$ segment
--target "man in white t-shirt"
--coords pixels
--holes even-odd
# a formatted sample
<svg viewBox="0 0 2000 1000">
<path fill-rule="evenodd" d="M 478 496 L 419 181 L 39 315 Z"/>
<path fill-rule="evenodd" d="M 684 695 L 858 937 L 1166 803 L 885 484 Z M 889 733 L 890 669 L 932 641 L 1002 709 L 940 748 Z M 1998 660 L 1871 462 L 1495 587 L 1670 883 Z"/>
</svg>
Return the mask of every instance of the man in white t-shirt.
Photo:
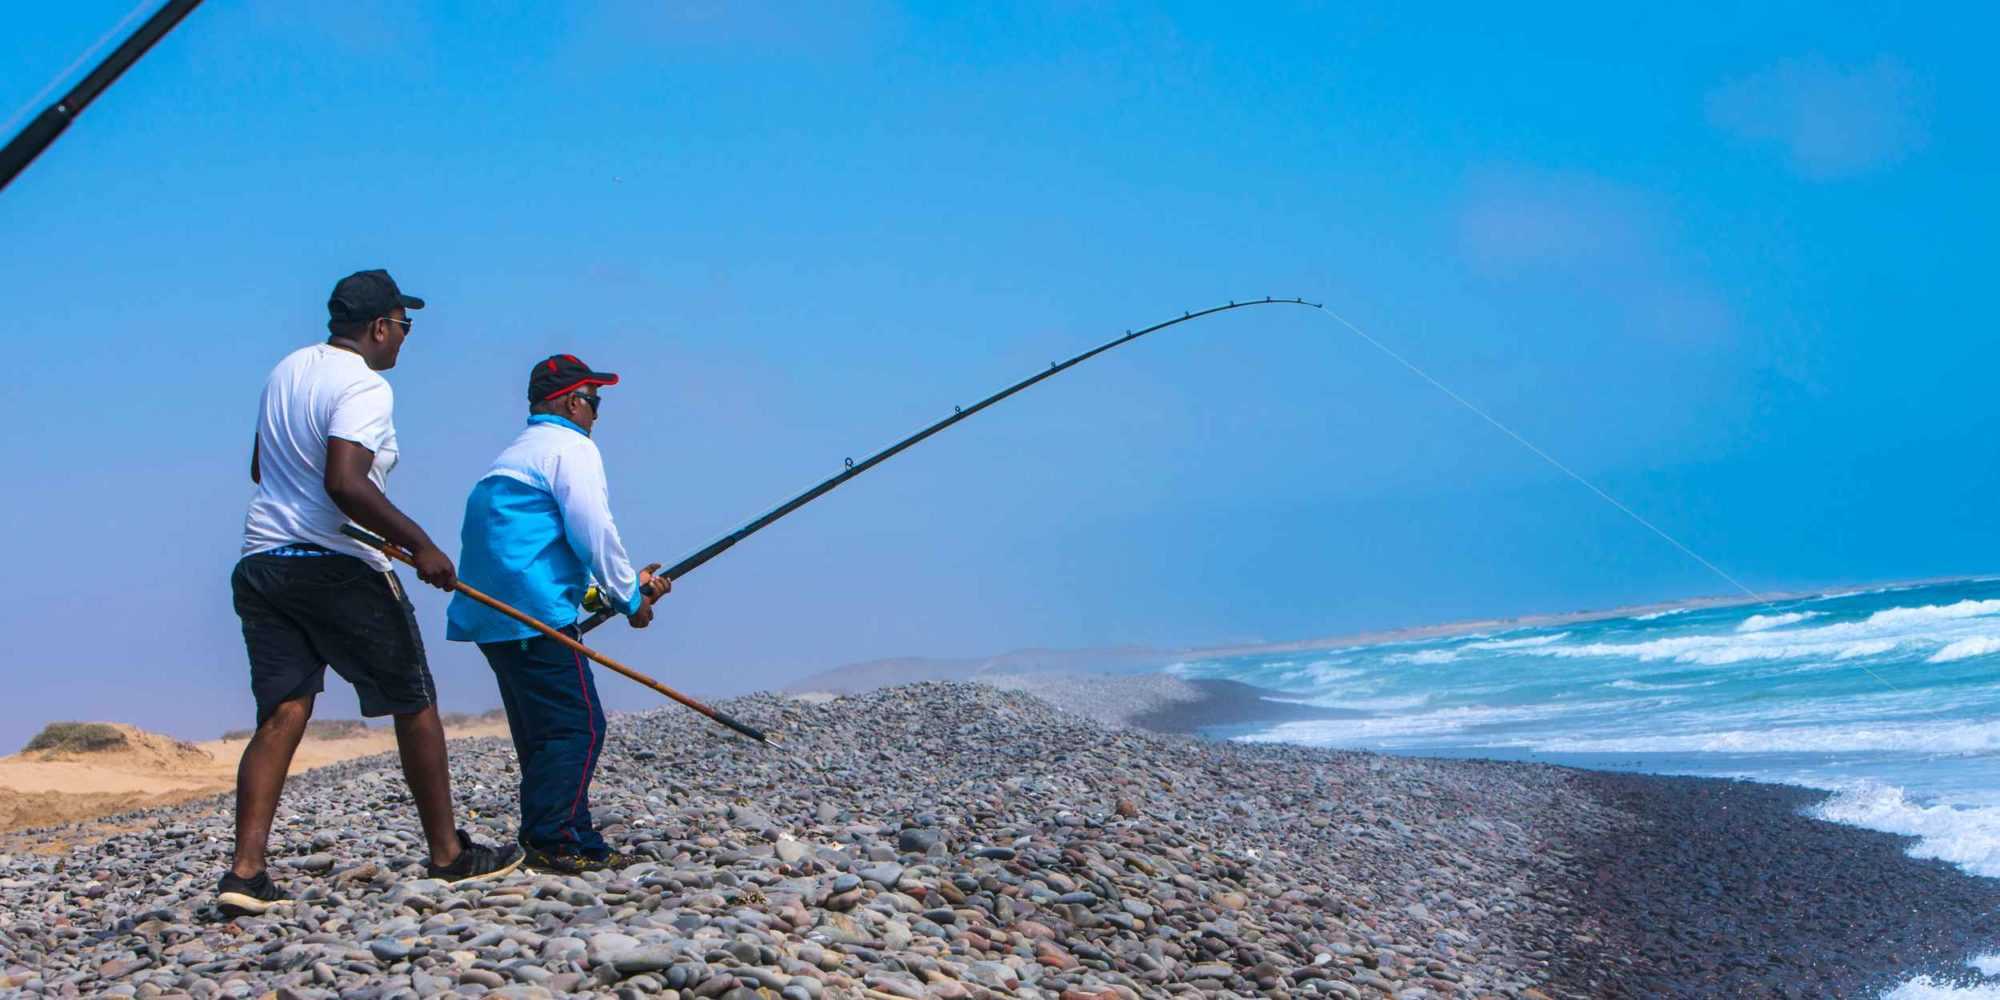
<svg viewBox="0 0 2000 1000">
<path fill-rule="evenodd" d="M 232 589 L 248 652 L 258 726 L 238 765 L 235 857 L 218 890 L 218 904 L 229 914 L 261 913 L 288 900 L 264 870 L 267 841 L 288 768 L 330 666 L 355 687 L 365 717 L 393 716 L 405 774 L 430 846 L 429 877 L 457 882 L 503 874 L 520 864 L 521 850 L 478 845 L 455 826 L 443 729 L 412 605 L 385 556 L 339 532 L 349 520 L 413 552 L 419 578 L 444 590 L 455 587 L 455 567 L 422 529 L 389 501 L 383 490 L 398 458 L 391 387 L 379 373 L 393 367 L 423 300 L 402 294 L 385 270 L 358 272 L 338 282 L 329 300 L 329 340 L 294 351 L 271 371 L 260 402 L 250 476 L 257 486 L 245 519 L 243 555 L 232 576 Z"/>
</svg>

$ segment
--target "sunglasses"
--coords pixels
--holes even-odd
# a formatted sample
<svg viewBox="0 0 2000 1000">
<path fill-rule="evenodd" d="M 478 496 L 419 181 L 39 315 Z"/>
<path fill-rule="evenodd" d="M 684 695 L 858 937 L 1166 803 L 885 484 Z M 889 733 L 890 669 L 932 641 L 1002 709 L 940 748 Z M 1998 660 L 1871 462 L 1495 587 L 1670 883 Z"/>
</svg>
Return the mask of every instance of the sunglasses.
<svg viewBox="0 0 2000 1000">
<path fill-rule="evenodd" d="M 593 393 L 589 394 L 578 392 L 573 394 L 577 398 L 584 400 L 595 417 L 598 413 L 602 398 L 600 395 Z"/>
<path fill-rule="evenodd" d="M 414 322 L 413 318 L 398 319 L 394 317 L 386 317 L 381 317 L 388 322 L 402 324 L 406 335 L 413 329 Z"/>
</svg>

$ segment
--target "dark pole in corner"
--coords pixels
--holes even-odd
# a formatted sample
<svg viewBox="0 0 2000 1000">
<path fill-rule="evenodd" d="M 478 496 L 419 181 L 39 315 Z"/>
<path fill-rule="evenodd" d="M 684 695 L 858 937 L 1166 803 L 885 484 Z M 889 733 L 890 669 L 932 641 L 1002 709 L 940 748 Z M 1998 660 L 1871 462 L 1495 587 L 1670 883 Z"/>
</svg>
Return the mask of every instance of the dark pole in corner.
<svg viewBox="0 0 2000 1000">
<path fill-rule="evenodd" d="M 28 123 L 0 152 L 0 189 L 4 189 L 59 136 L 86 107 L 199 4 L 201 0 L 169 0 L 166 4 L 101 62 L 73 88 Z"/>
</svg>

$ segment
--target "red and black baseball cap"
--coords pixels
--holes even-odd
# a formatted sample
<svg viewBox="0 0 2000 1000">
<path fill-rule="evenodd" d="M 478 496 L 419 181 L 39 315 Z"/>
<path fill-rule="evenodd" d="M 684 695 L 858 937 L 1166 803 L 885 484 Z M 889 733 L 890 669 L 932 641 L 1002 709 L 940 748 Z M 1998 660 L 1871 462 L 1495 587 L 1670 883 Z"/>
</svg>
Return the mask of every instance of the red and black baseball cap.
<svg viewBox="0 0 2000 1000">
<path fill-rule="evenodd" d="M 354 273 L 340 280 L 334 288 L 328 303 L 330 319 L 339 322 L 365 322 L 388 316 L 399 306 L 407 310 L 423 309 L 425 304 L 423 299 L 402 293 L 386 270 L 373 269 Z"/>
<path fill-rule="evenodd" d="M 548 401 L 586 386 L 610 386 L 619 383 L 619 375 L 612 373 L 595 371 L 572 355 L 561 354 L 551 356 L 536 364 L 532 370 L 528 386 L 528 398 L 531 403 Z"/>
</svg>

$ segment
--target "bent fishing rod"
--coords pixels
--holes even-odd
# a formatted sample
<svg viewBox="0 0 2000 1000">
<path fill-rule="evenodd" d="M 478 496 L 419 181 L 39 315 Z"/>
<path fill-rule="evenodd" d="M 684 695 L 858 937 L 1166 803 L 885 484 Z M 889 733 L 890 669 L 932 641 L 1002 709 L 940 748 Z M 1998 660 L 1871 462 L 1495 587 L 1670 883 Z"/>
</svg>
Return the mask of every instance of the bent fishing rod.
<svg viewBox="0 0 2000 1000">
<path fill-rule="evenodd" d="M 1259 300 L 1231 301 L 1227 304 L 1191 312 L 1140 330 L 1128 330 L 1124 335 L 1061 362 L 1052 362 L 1049 368 L 1015 383 L 967 407 L 954 407 L 954 413 L 856 463 L 851 457 L 841 471 L 656 574 L 674 582 L 760 530 L 894 456 L 945 429 L 1021 391 L 1103 353 L 1154 332 L 1219 313 L 1260 305 L 1289 304 L 1321 309 L 1324 305 L 1299 298 L 1279 299 L 1267 297 Z M 595 611 L 578 625 L 580 633 L 586 633 L 618 614 L 598 593 L 585 606 Z"/>
<path fill-rule="evenodd" d="M 461 581 L 455 581 L 453 589 L 531 628 L 575 652 L 666 696 L 732 730 L 773 749 L 788 750 L 761 731 L 688 696 L 684 695 L 644 674 L 586 646 L 560 631 Z M 415 567 L 411 555 L 393 542 L 352 524 L 343 524 L 340 529 L 346 535 L 381 552 L 392 559 Z"/>
</svg>

